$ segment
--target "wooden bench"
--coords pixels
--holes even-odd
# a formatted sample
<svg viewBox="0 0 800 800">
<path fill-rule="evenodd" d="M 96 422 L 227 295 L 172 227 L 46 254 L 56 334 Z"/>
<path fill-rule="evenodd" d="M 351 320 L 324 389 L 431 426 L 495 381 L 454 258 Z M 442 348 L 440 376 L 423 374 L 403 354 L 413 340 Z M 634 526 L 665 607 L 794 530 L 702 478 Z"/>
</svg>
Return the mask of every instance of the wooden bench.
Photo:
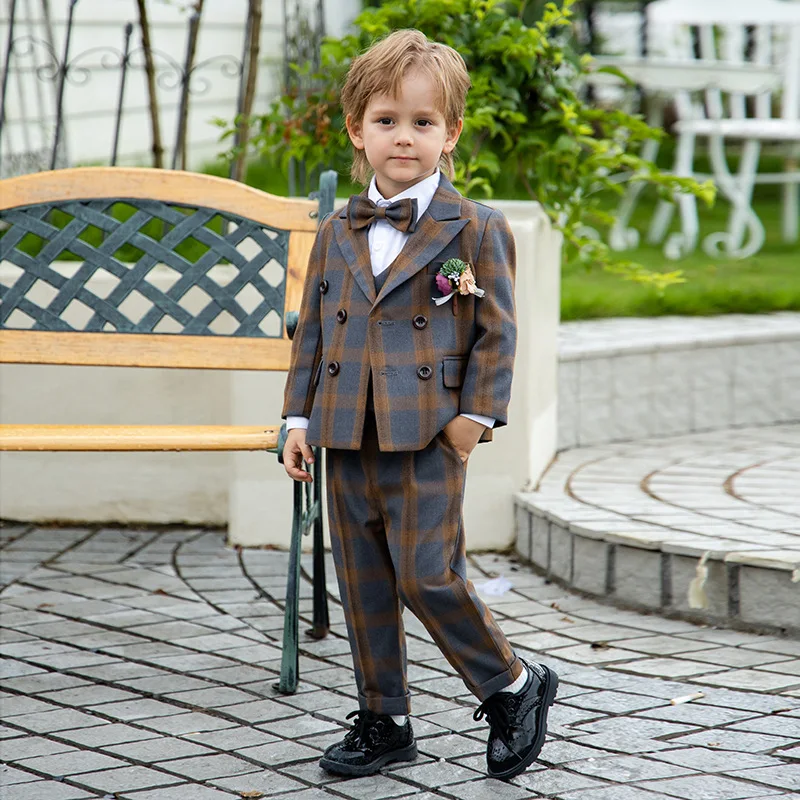
<svg viewBox="0 0 800 800">
<path fill-rule="evenodd" d="M 309 253 L 320 218 L 333 210 L 337 174 L 324 172 L 316 200 L 289 199 L 270 195 L 230 180 L 186 172 L 117 168 L 81 168 L 39 173 L 0 181 L 0 268 L 4 273 L 0 286 L 0 363 L 248 370 L 287 370 Z M 124 425 L 70 425 L 0 424 L 0 449 L 11 451 L 271 451 L 281 455 L 285 429 L 279 423 L 260 426 Z M 301 537 L 313 527 L 314 567 L 314 611 L 311 635 L 320 638 L 328 631 L 321 507 L 322 459 L 316 458 L 314 485 L 294 483 L 294 507 L 286 598 L 280 691 L 295 692 L 298 678 L 298 622 Z"/>
</svg>

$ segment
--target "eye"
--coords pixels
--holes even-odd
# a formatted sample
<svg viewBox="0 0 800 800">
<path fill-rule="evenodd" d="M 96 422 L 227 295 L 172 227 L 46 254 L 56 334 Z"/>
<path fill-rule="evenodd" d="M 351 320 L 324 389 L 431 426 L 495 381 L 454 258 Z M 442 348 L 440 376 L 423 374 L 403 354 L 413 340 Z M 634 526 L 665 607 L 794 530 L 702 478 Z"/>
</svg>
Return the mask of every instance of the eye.
<svg viewBox="0 0 800 800">
<path fill-rule="evenodd" d="M 426 119 L 421 119 L 417 121 L 417 125 L 424 127 L 428 127 L 432 125 L 431 121 Z"/>
<path fill-rule="evenodd" d="M 378 120 L 379 125 L 384 125 L 384 124 L 388 125 L 392 124 L 392 119 L 388 117 L 383 117 Z"/>
</svg>

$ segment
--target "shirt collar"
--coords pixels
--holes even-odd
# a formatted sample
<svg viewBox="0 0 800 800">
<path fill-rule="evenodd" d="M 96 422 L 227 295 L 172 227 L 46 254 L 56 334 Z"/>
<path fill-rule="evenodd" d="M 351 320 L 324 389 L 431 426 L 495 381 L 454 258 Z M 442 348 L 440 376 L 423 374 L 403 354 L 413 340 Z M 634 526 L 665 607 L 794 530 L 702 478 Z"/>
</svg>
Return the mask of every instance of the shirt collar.
<svg viewBox="0 0 800 800">
<path fill-rule="evenodd" d="M 383 197 L 377 187 L 375 175 L 373 175 L 368 191 L 368 198 L 378 205 L 386 206 L 395 201 L 407 198 L 417 198 L 417 218 L 421 217 L 429 206 L 440 183 L 440 172 L 438 168 L 432 175 L 391 198 L 387 199 Z"/>
</svg>

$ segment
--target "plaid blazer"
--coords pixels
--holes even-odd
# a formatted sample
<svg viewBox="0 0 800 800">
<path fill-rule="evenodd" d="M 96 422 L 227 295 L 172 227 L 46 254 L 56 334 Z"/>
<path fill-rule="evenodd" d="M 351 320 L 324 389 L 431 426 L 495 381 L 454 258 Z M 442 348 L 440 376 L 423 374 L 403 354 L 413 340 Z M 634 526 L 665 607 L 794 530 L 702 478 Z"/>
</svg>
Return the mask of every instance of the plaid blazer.
<svg viewBox="0 0 800 800">
<path fill-rule="evenodd" d="M 346 207 L 323 220 L 310 256 L 298 326 L 294 337 L 282 416 L 309 416 L 308 444 L 349 450 L 360 449 L 371 374 L 379 445 L 382 451 L 422 450 L 458 413 L 471 413 L 496 418 L 496 427 L 506 424 L 517 335 L 514 301 L 515 245 L 508 223 L 500 212 L 462 197 L 442 174 L 435 196 L 392 265 L 381 291 L 376 293 L 366 229 L 351 230 Z M 434 279 L 443 262 L 456 256 L 473 265 L 477 285 L 486 291 L 482 299 L 468 294 L 437 307 L 432 298 L 441 296 Z M 491 440 L 491 431 L 485 431 L 482 441 Z"/>
</svg>

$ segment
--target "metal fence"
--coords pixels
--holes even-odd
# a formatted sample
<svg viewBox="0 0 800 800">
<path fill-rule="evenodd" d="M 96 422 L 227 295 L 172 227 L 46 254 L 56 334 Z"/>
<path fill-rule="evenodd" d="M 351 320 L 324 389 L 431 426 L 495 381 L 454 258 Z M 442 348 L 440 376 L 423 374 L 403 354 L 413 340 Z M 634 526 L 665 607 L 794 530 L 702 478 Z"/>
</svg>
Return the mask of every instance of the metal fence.
<svg viewBox="0 0 800 800">
<path fill-rule="evenodd" d="M 194 49 L 201 20 L 197 12 L 186 18 L 182 52 L 157 49 L 142 43 L 140 26 L 130 22 L 119 25 L 117 42 L 76 50 L 73 36 L 81 9 L 81 0 L 69 0 L 66 20 L 60 20 L 56 37 L 49 0 L 9 0 L 0 85 L 0 177 L 71 165 L 67 145 L 66 129 L 69 117 L 65 89 L 81 86 L 81 103 L 99 101 L 113 116 L 113 132 L 91 161 L 116 165 L 120 156 L 120 140 L 126 121 L 126 106 L 133 72 L 146 80 L 147 60 L 151 62 L 155 84 L 177 108 L 177 117 L 171 130 L 164 130 L 165 166 L 178 167 L 186 164 L 188 106 L 211 91 L 217 81 L 228 83 L 227 96 L 236 93 L 235 117 L 242 113 L 246 86 L 250 32 L 250 15 L 242 21 L 242 49 L 238 54 L 222 53 L 195 60 Z M 280 23 L 270 27 L 283 38 L 283 51 L 274 62 L 294 60 L 303 32 L 312 31 L 312 43 L 317 45 L 324 29 L 322 0 L 314 0 L 309 17 L 308 0 L 284 0 Z M 150 105 L 148 116 L 159 115 Z M 100 82 L 103 90 L 92 89 Z"/>
</svg>

